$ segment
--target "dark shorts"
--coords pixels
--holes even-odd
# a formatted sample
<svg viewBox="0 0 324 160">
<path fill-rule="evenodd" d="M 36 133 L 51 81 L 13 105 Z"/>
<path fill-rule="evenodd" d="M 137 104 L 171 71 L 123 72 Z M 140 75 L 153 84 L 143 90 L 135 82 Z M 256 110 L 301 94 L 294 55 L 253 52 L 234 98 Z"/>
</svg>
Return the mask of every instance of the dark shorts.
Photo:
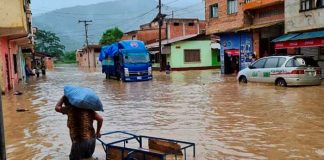
<svg viewBox="0 0 324 160">
<path fill-rule="evenodd" d="M 72 143 L 72 146 L 69 158 L 71 159 L 69 160 L 77 160 L 91 158 L 94 152 L 96 144 L 96 139 L 94 138 L 92 139 L 81 142 L 76 143 Z"/>
</svg>

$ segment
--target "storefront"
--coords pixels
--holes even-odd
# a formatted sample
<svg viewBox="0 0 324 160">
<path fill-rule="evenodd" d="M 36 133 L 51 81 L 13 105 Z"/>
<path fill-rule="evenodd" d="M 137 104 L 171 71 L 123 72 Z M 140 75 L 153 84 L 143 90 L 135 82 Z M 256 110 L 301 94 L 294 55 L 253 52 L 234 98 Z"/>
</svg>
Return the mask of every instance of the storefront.
<svg viewBox="0 0 324 160">
<path fill-rule="evenodd" d="M 274 42 L 277 55 L 278 54 L 289 54 L 287 55 L 299 54 L 308 56 L 312 56 L 314 59 L 318 61 L 318 63 L 322 69 L 322 76 L 323 78 L 324 66 L 324 31 L 315 31 L 313 32 L 295 33 L 283 35 L 273 40 L 272 42 Z"/>
<path fill-rule="evenodd" d="M 252 35 L 249 33 L 244 32 L 241 32 L 237 33 L 231 33 L 221 34 L 220 37 L 221 49 L 220 53 L 221 59 L 221 70 L 222 74 L 231 74 L 243 69 L 247 67 L 251 64 L 252 60 L 253 50 Z"/>
</svg>

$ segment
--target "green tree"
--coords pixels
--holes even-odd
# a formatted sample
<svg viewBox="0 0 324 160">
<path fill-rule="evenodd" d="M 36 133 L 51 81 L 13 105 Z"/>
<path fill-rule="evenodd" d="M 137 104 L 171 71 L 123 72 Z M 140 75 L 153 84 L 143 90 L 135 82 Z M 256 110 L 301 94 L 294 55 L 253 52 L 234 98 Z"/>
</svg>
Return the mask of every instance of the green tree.
<svg viewBox="0 0 324 160">
<path fill-rule="evenodd" d="M 64 63 L 76 63 L 76 51 L 71 51 L 69 52 L 65 52 L 64 55 L 63 59 Z"/>
<path fill-rule="evenodd" d="M 113 43 L 116 42 L 122 38 L 123 34 L 123 33 L 119 28 L 115 27 L 116 28 L 112 28 L 105 31 L 107 32 L 104 32 L 100 41 L 100 44 L 103 45 L 108 45 Z"/>
<path fill-rule="evenodd" d="M 61 44 L 60 38 L 56 36 L 56 34 L 49 31 L 41 30 L 37 30 L 36 34 L 35 35 L 35 50 L 38 52 L 45 52 L 56 58 L 61 58 L 62 55 L 63 57 L 65 46 Z"/>
</svg>

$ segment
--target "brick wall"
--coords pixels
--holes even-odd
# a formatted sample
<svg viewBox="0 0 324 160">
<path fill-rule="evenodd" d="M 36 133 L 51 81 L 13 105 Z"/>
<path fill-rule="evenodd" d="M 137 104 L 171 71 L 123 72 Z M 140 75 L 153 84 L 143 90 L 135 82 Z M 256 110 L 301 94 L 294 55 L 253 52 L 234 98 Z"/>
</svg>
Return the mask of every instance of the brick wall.
<svg viewBox="0 0 324 160">
<path fill-rule="evenodd" d="M 254 15 L 253 24 L 261 24 L 273 22 L 278 21 L 284 21 L 284 4 L 280 4 L 278 5 L 272 6 L 256 10 Z"/>
<path fill-rule="evenodd" d="M 176 22 L 180 25 L 176 26 L 175 23 L 169 23 L 169 30 L 170 34 L 169 32 L 169 37 L 167 38 L 171 39 L 176 37 L 180 37 L 184 35 L 184 26 L 185 28 L 184 24 Z"/>
<path fill-rule="evenodd" d="M 230 15 L 227 12 L 227 0 L 206 0 L 205 3 L 205 10 L 206 28 L 207 34 L 211 34 L 216 33 L 230 31 L 234 29 L 240 28 L 244 26 L 244 13 L 242 9 L 242 5 L 240 4 L 243 4 L 244 0 L 238 0 L 238 12 Z M 216 18 L 210 18 L 210 5 L 216 4 L 217 2 L 218 6 L 218 17 Z"/>
<path fill-rule="evenodd" d="M 201 23 L 200 21 L 196 20 L 187 20 L 183 19 L 185 20 L 180 20 L 170 21 L 168 24 L 168 28 L 170 33 L 168 33 L 169 39 L 170 39 L 187 35 L 198 34 L 199 34 L 201 30 L 205 30 L 205 25 L 203 24 L 204 22 Z M 179 25 L 176 25 L 177 24 Z"/>
<path fill-rule="evenodd" d="M 128 33 L 124 34 L 122 38 L 120 39 L 122 40 L 126 40 L 137 39 L 137 32 L 135 33 Z"/>
<path fill-rule="evenodd" d="M 159 36 L 159 30 L 157 29 L 151 29 L 149 30 L 142 30 L 138 31 L 137 35 L 137 39 L 142 41 L 146 44 L 150 43 L 155 42 L 158 40 Z M 165 39 L 166 37 L 166 33 L 165 28 L 162 28 L 162 39 Z"/>
</svg>

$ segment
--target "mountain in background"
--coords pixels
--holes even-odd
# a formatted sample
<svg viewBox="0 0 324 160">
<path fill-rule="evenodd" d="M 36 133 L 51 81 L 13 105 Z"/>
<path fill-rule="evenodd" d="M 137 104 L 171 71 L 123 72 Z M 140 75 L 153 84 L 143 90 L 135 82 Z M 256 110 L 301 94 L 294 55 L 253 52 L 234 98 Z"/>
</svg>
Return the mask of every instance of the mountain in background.
<svg viewBox="0 0 324 160">
<path fill-rule="evenodd" d="M 118 0 L 83 6 L 78 6 L 60 9 L 46 13 L 33 17 L 33 26 L 56 33 L 60 38 L 67 51 L 75 50 L 82 47 L 85 42 L 84 23 L 78 23 L 79 20 L 90 20 L 94 21 L 88 26 L 89 44 L 98 43 L 103 32 L 108 29 L 114 27 L 118 27 L 125 32 L 138 29 L 140 25 L 150 22 L 157 14 L 157 1 L 153 0 Z M 178 7 L 171 7 L 167 4 L 163 5 L 163 13 L 167 14 L 171 16 L 174 10 L 174 18 L 197 18 L 204 19 L 204 1 L 190 6 Z"/>
</svg>

